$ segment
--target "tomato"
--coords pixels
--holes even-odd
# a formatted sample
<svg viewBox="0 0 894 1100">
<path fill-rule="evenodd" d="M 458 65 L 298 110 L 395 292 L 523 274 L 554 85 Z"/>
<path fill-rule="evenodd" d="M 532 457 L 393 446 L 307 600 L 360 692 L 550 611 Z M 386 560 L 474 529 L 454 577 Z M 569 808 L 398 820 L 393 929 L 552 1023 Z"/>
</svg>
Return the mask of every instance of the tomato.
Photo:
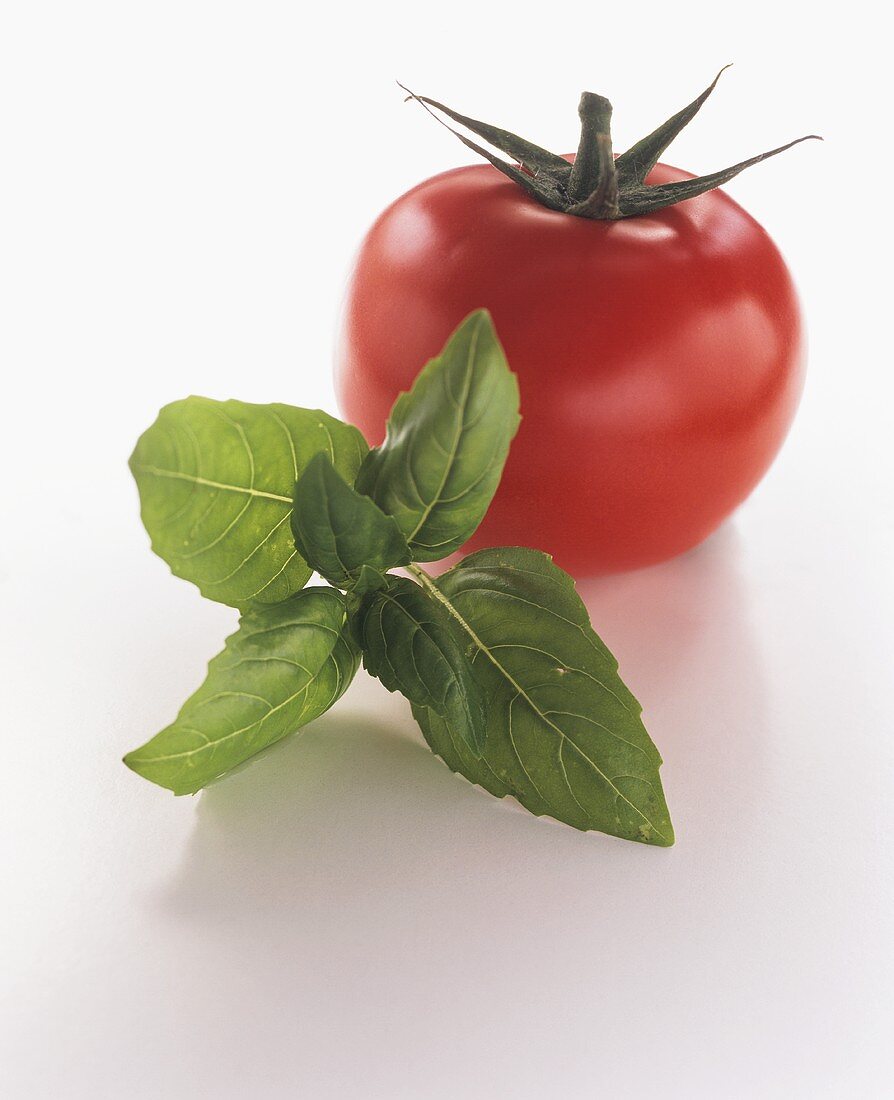
<svg viewBox="0 0 894 1100">
<path fill-rule="evenodd" d="M 379 217 L 363 243 L 349 284 L 337 358 L 337 390 L 342 410 L 374 444 L 381 441 L 389 408 L 467 314 L 482 306 L 490 310 L 511 367 L 519 376 L 523 419 L 494 502 L 469 546 L 526 545 L 544 550 L 579 577 L 646 566 L 682 553 L 704 540 L 750 493 L 769 467 L 790 426 L 802 388 L 804 353 L 798 299 L 786 265 L 766 231 L 727 195 L 717 189 L 642 216 L 606 221 L 576 217 L 545 207 L 487 163 L 449 171 L 427 180 L 398 199 Z M 693 178 L 686 173 L 659 163 L 647 179 L 648 184 Z"/>
</svg>

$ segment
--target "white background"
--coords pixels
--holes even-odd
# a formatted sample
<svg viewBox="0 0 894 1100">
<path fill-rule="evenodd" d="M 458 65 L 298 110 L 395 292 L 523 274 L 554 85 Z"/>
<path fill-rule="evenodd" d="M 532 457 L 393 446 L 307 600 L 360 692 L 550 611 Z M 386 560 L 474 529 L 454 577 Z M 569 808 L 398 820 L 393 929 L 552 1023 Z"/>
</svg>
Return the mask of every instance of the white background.
<svg viewBox="0 0 894 1100">
<path fill-rule="evenodd" d="M 889 92 L 883 35 L 863 4 L 546 5 L 384 3 L 380 5 L 8 0 L 0 28 L 0 340 L 2 344 L 2 847 L 0 1089 L 6 1097 L 578 1098 L 891 1096 L 892 547 L 889 139 L 881 108 Z M 728 60 L 737 63 L 669 160 L 705 172 L 812 130 L 826 135 L 750 172 L 728 187 L 781 244 L 802 291 L 812 341 L 809 382 L 795 430 L 771 474 L 730 524 L 698 551 L 662 567 L 580 586 L 598 629 L 616 653 L 666 759 L 663 775 L 679 841 L 671 851 L 636 846 L 538 820 L 460 781 L 423 747 L 404 704 L 363 676 L 334 711 L 250 768 L 195 799 L 175 799 L 128 773 L 118 758 L 170 720 L 235 622 L 235 612 L 205 602 L 149 552 L 125 458 L 161 404 L 190 392 L 335 408 L 330 380 L 332 339 L 349 258 L 378 210 L 419 179 L 469 159 L 463 148 L 399 95 L 394 79 L 563 151 L 576 146 L 576 100 L 584 86 L 612 96 L 619 147 L 693 97 Z"/>
</svg>

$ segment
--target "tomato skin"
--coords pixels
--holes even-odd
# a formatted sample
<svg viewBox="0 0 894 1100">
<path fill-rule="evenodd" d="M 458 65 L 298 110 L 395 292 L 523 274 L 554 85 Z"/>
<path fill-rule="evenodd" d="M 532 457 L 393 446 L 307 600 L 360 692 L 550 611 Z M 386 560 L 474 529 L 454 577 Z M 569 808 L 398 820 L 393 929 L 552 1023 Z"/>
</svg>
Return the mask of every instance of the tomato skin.
<svg viewBox="0 0 894 1100">
<path fill-rule="evenodd" d="M 716 190 L 649 215 L 616 221 L 593 221 L 548 210 L 489 165 L 475 165 L 436 175 L 401 197 L 380 215 L 361 246 L 347 292 L 336 366 L 336 387 L 342 411 L 375 444 L 382 440 L 389 407 L 469 312 L 486 306 L 520 383 L 522 422 L 491 510 L 467 547 L 526 544 L 551 553 L 562 567 L 582 577 L 659 563 L 700 543 L 745 499 L 765 473 L 788 432 L 803 385 L 803 331 L 796 293 L 784 261 L 767 233 L 727 195 Z M 689 178 L 685 172 L 658 164 L 649 183 Z"/>
</svg>

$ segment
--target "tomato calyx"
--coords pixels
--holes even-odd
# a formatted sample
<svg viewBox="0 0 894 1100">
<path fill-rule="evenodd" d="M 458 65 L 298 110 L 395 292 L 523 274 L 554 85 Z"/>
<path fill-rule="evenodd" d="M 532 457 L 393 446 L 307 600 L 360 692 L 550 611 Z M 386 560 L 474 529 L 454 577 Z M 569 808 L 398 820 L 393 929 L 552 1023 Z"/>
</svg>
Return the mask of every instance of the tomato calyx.
<svg viewBox="0 0 894 1100">
<path fill-rule="evenodd" d="M 470 149 L 482 156 L 544 206 L 574 216 L 600 220 L 613 220 L 644 215 L 696 196 L 727 183 L 745 169 L 785 151 L 806 140 L 822 140 L 817 134 L 810 134 L 716 172 L 686 180 L 654 185 L 646 184 L 647 177 L 669 145 L 690 122 L 713 91 L 726 65 L 698 97 L 618 157 L 613 154 L 610 125 L 613 105 L 603 96 L 584 91 L 578 109 L 581 125 L 580 145 L 573 163 L 509 131 L 455 112 L 444 104 L 399 86 Z M 512 159 L 511 164 L 450 125 L 440 115 L 444 115 Z"/>
</svg>

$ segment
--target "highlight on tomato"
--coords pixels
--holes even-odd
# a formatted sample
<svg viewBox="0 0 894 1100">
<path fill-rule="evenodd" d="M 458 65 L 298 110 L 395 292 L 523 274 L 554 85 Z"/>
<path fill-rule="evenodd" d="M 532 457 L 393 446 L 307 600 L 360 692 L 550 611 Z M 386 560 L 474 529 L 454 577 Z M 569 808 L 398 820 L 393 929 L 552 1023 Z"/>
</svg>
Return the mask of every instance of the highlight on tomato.
<svg viewBox="0 0 894 1100">
<path fill-rule="evenodd" d="M 718 188 L 744 169 L 796 145 L 796 141 L 701 178 L 658 161 L 669 144 L 694 117 L 716 85 L 718 77 L 699 97 L 617 158 L 612 150 L 609 101 L 588 92 L 580 100 L 581 138 L 576 156 L 562 156 L 422 96 L 410 95 L 442 122 L 445 118 L 508 157 L 508 161 L 444 122 L 465 145 L 489 161 L 437 174 L 400 197 L 380 215 L 362 243 L 348 287 L 336 364 L 336 384 L 341 408 L 374 445 L 383 440 L 388 410 L 465 317 L 478 308 L 488 309 L 521 388 L 522 424 L 493 505 L 468 546 L 523 545 L 538 547 L 578 577 L 624 570 L 664 561 L 701 543 L 750 494 L 768 469 L 789 430 L 801 393 L 805 358 L 803 324 L 793 280 L 773 240 L 749 214 Z"/>
</svg>

